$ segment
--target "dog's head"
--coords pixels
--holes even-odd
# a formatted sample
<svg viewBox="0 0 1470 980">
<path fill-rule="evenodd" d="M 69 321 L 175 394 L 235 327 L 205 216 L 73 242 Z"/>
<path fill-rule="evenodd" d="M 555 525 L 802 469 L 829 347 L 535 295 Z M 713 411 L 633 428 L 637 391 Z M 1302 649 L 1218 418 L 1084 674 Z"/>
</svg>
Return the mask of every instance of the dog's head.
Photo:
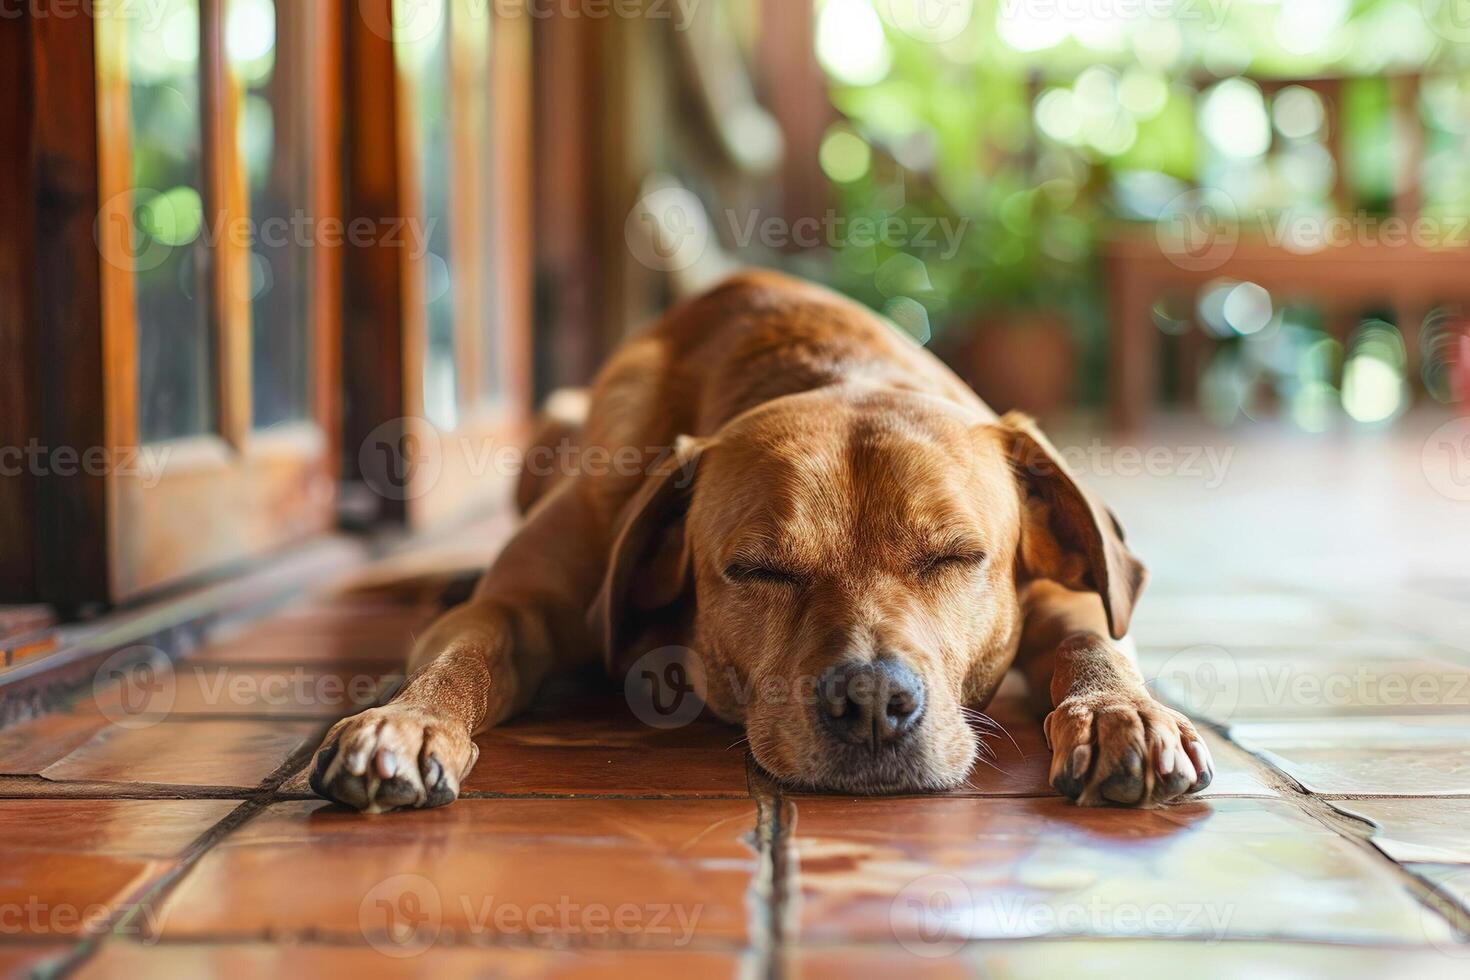
<svg viewBox="0 0 1470 980">
<path fill-rule="evenodd" d="M 756 760 L 775 777 L 797 784 L 858 792 L 921 791 L 962 783 L 974 760 L 978 744 L 961 708 L 983 695 L 1017 645 L 1022 620 L 1018 592 L 1033 577 L 1100 594 L 1114 637 L 1123 635 L 1144 575 L 1111 515 L 1076 484 L 1049 443 L 1024 416 L 979 424 L 948 402 L 918 394 L 822 390 L 776 399 L 734 420 L 709 440 L 682 439 L 674 458 L 646 482 L 622 519 L 597 611 L 610 650 L 626 645 L 630 620 L 646 612 L 694 603 L 694 649 L 703 669 L 708 707 L 726 720 L 745 723 Z"/>
</svg>

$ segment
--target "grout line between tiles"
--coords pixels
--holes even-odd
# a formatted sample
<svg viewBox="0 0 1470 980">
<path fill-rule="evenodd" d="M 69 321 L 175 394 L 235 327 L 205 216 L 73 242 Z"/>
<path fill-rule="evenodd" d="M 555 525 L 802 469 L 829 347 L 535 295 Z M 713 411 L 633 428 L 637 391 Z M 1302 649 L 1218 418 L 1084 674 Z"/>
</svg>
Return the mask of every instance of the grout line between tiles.
<svg viewBox="0 0 1470 980">
<path fill-rule="evenodd" d="M 752 931 L 752 944 L 757 961 L 759 975 L 769 980 L 778 980 L 782 974 L 782 958 L 785 940 L 783 927 L 786 892 L 785 831 L 782 818 L 786 802 L 781 787 L 759 767 L 751 754 L 747 753 L 746 766 L 750 797 L 755 800 L 757 809 L 756 842 L 761 858 L 754 888 L 765 918 Z"/>
<path fill-rule="evenodd" d="M 74 799 L 78 800 L 245 799 L 260 791 L 260 787 L 226 786 L 208 786 L 135 782 L 117 783 L 98 781 L 52 781 L 37 777 L 0 777 L 0 800 Z"/>
</svg>

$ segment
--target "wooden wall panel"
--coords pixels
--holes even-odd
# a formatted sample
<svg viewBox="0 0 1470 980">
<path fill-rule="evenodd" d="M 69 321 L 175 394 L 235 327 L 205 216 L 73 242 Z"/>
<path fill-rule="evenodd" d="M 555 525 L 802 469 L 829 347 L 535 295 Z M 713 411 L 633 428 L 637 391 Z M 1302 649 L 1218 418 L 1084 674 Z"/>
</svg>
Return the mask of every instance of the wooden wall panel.
<svg viewBox="0 0 1470 980">
<path fill-rule="evenodd" d="M 345 294 L 342 344 L 345 396 L 342 457 L 345 476 L 381 486 L 388 482 L 383 473 L 363 472 L 363 466 L 388 466 L 387 457 L 359 451 L 376 428 L 402 416 L 406 399 L 405 374 L 402 368 L 404 295 L 399 249 L 382 245 L 346 248 L 343 263 Z M 346 91 L 344 212 L 347 222 L 400 215 L 397 98 L 390 20 L 391 0 L 363 0 L 345 5 Z M 405 501 L 380 497 L 378 517 L 402 520 L 406 512 Z"/>
<path fill-rule="evenodd" d="M 33 486 L 23 454 L 35 427 L 34 353 L 30 345 L 34 284 L 32 258 L 31 125 L 29 30 L 27 18 L 0 18 L 0 603 L 30 602 L 36 598 Z"/>
<path fill-rule="evenodd" d="M 36 275 L 37 344 L 40 427 L 44 444 L 82 451 L 110 447 L 101 379 L 104 375 L 101 268 L 95 230 L 98 213 L 98 99 L 94 22 L 93 18 L 31 18 L 32 66 L 35 251 L 29 259 Z M 39 550 L 41 593 L 65 607 L 104 597 L 109 593 L 107 550 L 109 516 L 105 473 L 80 473 L 71 477 L 51 476 L 41 481 L 37 491 L 48 503 L 38 533 L 45 546 Z M 105 369 L 129 371 L 129 366 L 110 364 Z"/>
</svg>

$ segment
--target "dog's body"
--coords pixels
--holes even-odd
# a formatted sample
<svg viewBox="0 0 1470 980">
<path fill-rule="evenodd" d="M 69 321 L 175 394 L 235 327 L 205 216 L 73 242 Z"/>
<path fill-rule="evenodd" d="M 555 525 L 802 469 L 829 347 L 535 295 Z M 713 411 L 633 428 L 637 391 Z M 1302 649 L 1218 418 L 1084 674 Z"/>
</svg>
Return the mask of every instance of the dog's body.
<svg viewBox="0 0 1470 980">
<path fill-rule="evenodd" d="M 447 804 L 479 754 L 471 736 L 524 708 L 548 673 L 603 656 L 614 668 L 675 643 L 699 660 L 708 706 L 727 721 L 745 724 L 756 760 L 779 780 L 866 793 L 942 789 L 966 779 L 978 746 L 963 709 L 984 706 L 1012 664 L 1019 665 L 1048 714 L 1052 784 L 1078 802 L 1153 805 L 1205 786 L 1211 774 L 1208 752 L 1188 720 L 1152 700 L 1132 662 L 1109 639 L 1122 636 L 1144 576 L 1109 513 L 1078 487 L 1028 419 L 997 416 L 938 361 L 861 307 L 823 290 L 771 273 L 748 273 L 677 309 L 625 345 L 601 372 L 581 431 L 551 425 L 548 442 L 530 451 L 521 496 L 527 519 L 467 602 L 441 618 L 417 643 L 408 683 L 393 701 L 337 724 L 318 753 L 311 781 L 320 794 L 366 811 Z M 550 460 L 571 458 L 577 465 L 547 473 Z"/>
</svg>

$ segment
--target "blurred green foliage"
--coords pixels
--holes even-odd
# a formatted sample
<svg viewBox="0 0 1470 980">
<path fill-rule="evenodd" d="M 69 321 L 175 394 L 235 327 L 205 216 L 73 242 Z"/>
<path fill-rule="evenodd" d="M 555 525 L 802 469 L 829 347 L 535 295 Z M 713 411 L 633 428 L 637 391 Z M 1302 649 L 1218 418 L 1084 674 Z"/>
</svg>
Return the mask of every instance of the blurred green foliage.
<svg viewBox="0 0 1470 980">
<path fill-rule="evenodd" d="M 904 232 L 880 242 L 839 241 L 832 260 L 835 285 L 879 309 L 891 310 L 917 300 L 936 330 L 981 316 L 1040 307 L 1065 311 L 1079 327 L 1101 324 L 1094 251 L 1106 218 L 1152 220 L 1168 201 L 1192 185 L 1223 187 L 1243 209 L 1327 208 L 1332 176 L 1321 126 L 1285 138 L 1258 86 L 1235 78 L 1349 77 L 1344 96 L 1344 136 L 1358 207 L 1378 212 L 1391 204 L 1395 161 L 1388 75 L 1445 68 L 1452 78 L 1425 84 L 1426 182 L 1430 207 L 1464 207 L 1467 182 L 1451 157 L 1463 159 L 1469 88 L 1464 82 L 1470 29 L 1457 23 L 1450 0 L 1117 0 L 818 0 L 817 54 L 829 73 L 832 100 L 844 118 L 829 132 L 822 157 L 840 217 L 882 223 L 896 218 Z M 1299 88 L 1290 107 L 1310 117 L 1312 94 Z M 928 221 L 959 235 L 920 235 Z"/>
</svg>

